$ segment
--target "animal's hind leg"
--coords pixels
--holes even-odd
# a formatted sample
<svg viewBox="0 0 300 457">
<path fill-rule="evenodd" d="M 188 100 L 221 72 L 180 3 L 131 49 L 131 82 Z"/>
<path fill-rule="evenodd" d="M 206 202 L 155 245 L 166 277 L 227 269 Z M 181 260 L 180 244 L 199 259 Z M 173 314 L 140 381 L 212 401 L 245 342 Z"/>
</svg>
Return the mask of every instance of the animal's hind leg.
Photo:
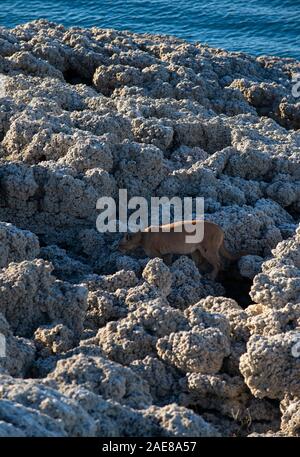
<svg viewBox="0 0 300 457">
<path fill-rule="evenodd" d="M 197 266 L 199 266 L 200 260 L 200 253 L 197 251 L 195 251 L 191 253 L 191 257 L 192 259 L 196 265 Z"/>
<path fill-rule="evenodd" d="M 194 261 L 198 268 L 199 267 L 202 265 L 203 265 L 205 259 L 203 257 L 200 251 L 199 250 L 195 250 L 195 251 L 191 253 L 191 257 L 193 261 Z"/>
<path fill-rule="evenodd" d="M 149 255 L 149 257 L 153 258 L 157 257 L 163 259 L 163 256 L 160 251 L 159 251 L 155 249 L 156 250 L 152 250 L 151 253 L 148 253 L 146 252 L 147 255 Z"/>
<path fill-rule="evenodd" d="M 210 252 L 207 250 L 202 250 L 201 253 L 206 260 L 213 266 L 213 270 L 210 274 L 210 275 L 213 280 L 216 279 L 217 276 L 219 272 L 221 265 L 221 260 L 220 256 L 218 252 Z"/>
<path fill-rule="evenodd" d="M 164 263 L 168 266 L 170 266 L 172 264 L 173 254 L 165 254 L 164 256 L 163 254 L 163 258 L 162 256 Z"/>
</svg>

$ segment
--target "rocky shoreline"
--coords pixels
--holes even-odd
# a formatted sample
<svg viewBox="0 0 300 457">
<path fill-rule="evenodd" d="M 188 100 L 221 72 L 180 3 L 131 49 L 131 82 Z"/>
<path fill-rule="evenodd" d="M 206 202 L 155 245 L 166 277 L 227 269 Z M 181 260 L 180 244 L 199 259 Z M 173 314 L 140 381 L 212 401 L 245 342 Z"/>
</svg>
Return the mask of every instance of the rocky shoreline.
<svg viewBox="0 0 300 457">
<path fill-rule="evenodd" d="M 6 338 L 6 357 L 0 358 L 0 436 L 300 436 L 300 226 L 300 102 L 293 95 L 293 77 L 300 73 L 298 60 L 245 55 L 188 43 L 173 37 L 135 34 L 113 30 L 69 28 L 42 20 L 9 29 L 0 28 L 0 333 Z M 168 267 L 161 259 L 148 259 L 141 253 L 126 257 L 116 250 L 117 234 L 100 234 L 96 229 L 96 200 L 101 196 L 116 196 L 119 188 L 127 188 L 129 196 L 204 196 L 206 217 L 224 229 L 228 251 L 248 253 L 236 264 L 227 266 L 216 282 L 199 272 L 191 258 L 180 256 Z"/>
</svg>

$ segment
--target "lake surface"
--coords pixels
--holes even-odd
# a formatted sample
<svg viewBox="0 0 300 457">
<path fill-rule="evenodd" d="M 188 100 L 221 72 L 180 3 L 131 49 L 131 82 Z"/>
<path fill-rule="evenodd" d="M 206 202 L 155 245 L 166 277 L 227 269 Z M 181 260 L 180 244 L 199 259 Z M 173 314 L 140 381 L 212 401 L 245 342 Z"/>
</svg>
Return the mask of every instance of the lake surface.
<svg viewBox="0 0 300 457">
<path fill-rule="evenodd" d="M 86 27 L 95 26 L 105 28 L 125 29 L 136 32 L 149 32 L 175 35 L 190 41 L 199 41 L 213 46 L 236 51 L 244 51 L 255 55 L 268 54 L 286 57 L 294 57 L 300 59 L 300 0 L 216 0 L 212 1 L 196 0 L 153 0 L 149 1 L 137 0 L 25 0 L 0 0 L 0 25 L 10 27 L 38 18 L 44 18 L 70 26 L 79 26 Z"/>
</svg>

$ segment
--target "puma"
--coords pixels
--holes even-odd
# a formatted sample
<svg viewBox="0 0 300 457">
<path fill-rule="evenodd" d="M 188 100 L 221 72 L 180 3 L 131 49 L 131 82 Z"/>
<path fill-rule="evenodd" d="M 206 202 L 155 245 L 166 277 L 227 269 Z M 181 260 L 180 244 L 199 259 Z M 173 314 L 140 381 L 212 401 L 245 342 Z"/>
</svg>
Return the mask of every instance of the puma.
<svg viewBox="0 0 300 457">
<path fill-rule="evenodd" d="M 203 262 L 204 258 L 213 268 L 211 275 L 212 279 L 216 278 L 219 272 L 221 265 L 221 255 L 231 260 L 236 260 L 241 256 L 232 256 L 226 249 L 224 245 L 224 231 L 216 224 L 209 221 L 181 221 L 159 226 L 159 231 L 151 231 L 153 225 L 142 231 L 134 233 L 126 233 L 119 243 L 118 249 L 123 253 L 131 251 L 139 247 L 143 248 L 147 256 L 152 257 L 159 257 L 170 256 L 174 254 L 190 254 L 195 262 L 199 265 Z M 204 223 L 204 236 L 202 242 L 192 243 L 186 243 L 186 236 L 191 235 L 191 231 L 186 230 L 187 225 L 191 226 L 198 223 Z M 175 231 L 175 227 L 181 224 L 181 231 Z"/>
</svg>

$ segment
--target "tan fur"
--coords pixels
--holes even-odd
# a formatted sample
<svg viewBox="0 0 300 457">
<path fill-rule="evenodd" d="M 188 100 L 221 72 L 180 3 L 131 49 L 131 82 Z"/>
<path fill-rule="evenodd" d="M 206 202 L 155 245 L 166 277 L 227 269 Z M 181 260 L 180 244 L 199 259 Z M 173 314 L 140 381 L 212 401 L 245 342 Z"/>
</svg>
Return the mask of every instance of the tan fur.
<svg viewBox="0 0 300 457">
<path fill-rule="evenodd" d="M 195 225 L 201 221 L 180 221 L 175 223 L 159 226 L 159 232 L 150 231 L 154 228 L 151 226 L 142 231 L 135 233 L 126 233 L 119 244 L 119 250 L 123 252 L 131 251 L 141 246 L 144 250 L 147 256 L 152 257 L 163 257 L 167 255 L 178 254 L 186 255 L 191 254 L 198 265 L 202 263 L 205 258 L 213 267 L 211 277 L 215 279 L 220 269 L 221 263 L 220 253 L 231 260 L 236 260 L 236 257 L 232 256 L 226 249 L 224 245 L 224 231 L 216 224 L 209 221 L 204 221 L 204 239 L 199 243 L 186 243 L 186 236 L 191 235 L 191 232 L 186 230 L 187 225 Z M 182 232 L 175 232 L 175 227 L 181 224 Z"/>
</svg>

